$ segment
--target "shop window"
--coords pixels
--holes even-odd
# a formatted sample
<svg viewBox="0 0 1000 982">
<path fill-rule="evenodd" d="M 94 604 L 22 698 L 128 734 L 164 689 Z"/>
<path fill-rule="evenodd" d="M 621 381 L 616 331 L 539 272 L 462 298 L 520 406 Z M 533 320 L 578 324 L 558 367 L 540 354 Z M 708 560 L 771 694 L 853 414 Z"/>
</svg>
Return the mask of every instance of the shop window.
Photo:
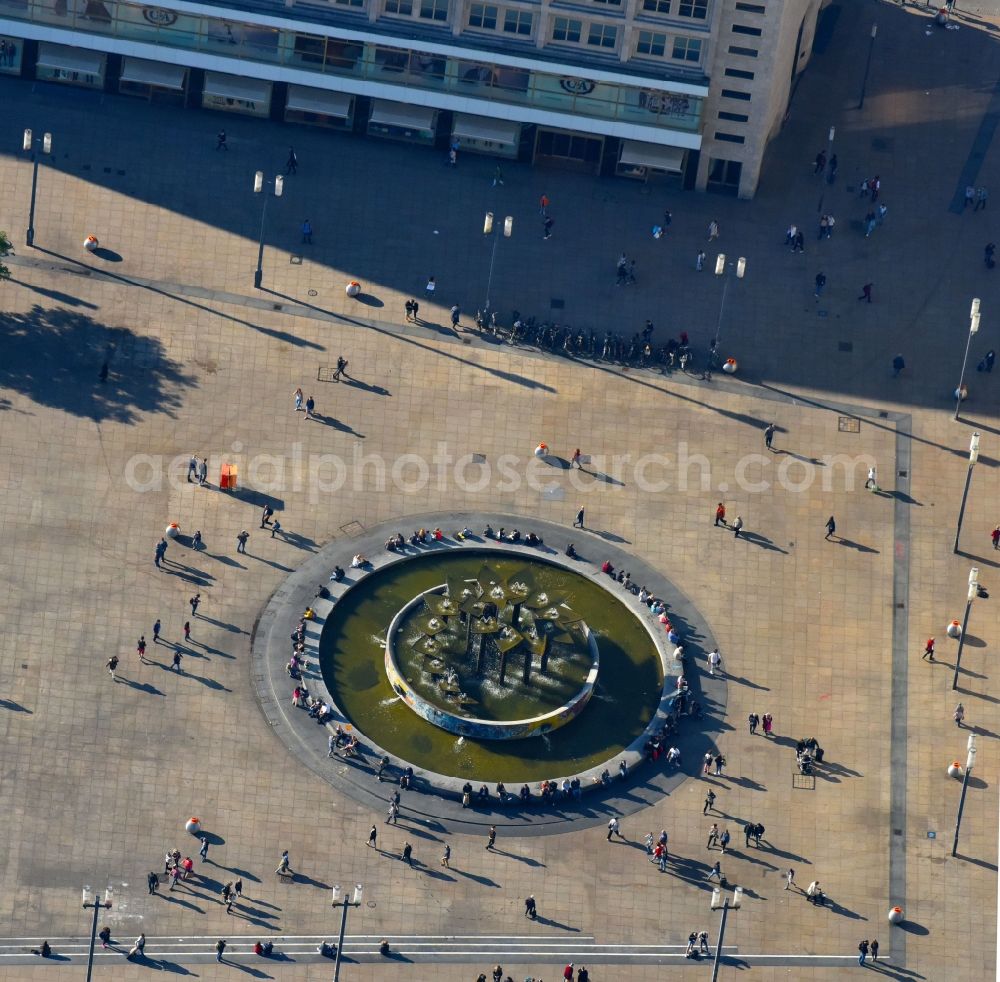
<svg viewBox="0 0 1000 982">
<path fill-rule="evenodd" d="M 533 17 L 532 12 L 522 10 L 508 9 L 505 13 L 503 29 L 506 32 L 526 36 L 531 34 Z"/>
<path fill-rule="evenodd" d="M 671 58 L 677 60 L 681 60 L 691 62 L 699 62 L 701 57 L 702 40 L 689 37 L 679 36 L 674 38 Z"/>
<path fill-rule="evenodd" d="M 436 21 L 446 21 L 448 17 L 448 0 L 421 0 L 419 15 L 421 19 L 430 19 Z"/>
<path fill-rule="evenodd" d="M 573 43 L 579 43 L 581 38 L 582 26 L 582 21 L 563 17 L 555 17 L 553 24 L 552 40 L 557 41 Z"/>
<path fill-rule="evenodd" d="M 705 20 L 707 17 L 708 0 L 679 0 L 678 11 L 679 16 Z"/>
<path fill-rule="evenodd" d="M 640 31 L 638 37 L 636 49 L 638 54 L 659 57 L 663 57 L 665 53 L 666 43 L 667 38 L 665 34 L 648 31 Z"/>
<path fill-rule="evenodd" d="M 614 48 L 617 40 L 617 27 L 614 25 L 594 23 L 590 25 L 587 44 L 604 48 Z"/>
<path fill-rule="evenodd" d="M 495 30 L 497 25 L 498 11 L 498 7 L 494 5 L 479 3 L 472 3 L 470 10 L 468 24 L 470 28 L 476 28 L 484 30 Z"/>
<path fill-rule="evenodd" d="M 715 158 L 710 158 L 709 171 L 707 181 L 707 187 L 709 191 L 719 193 L 735 195 L 738 191 L 741 178 L 742 163 L 738 161 L 732 161 Z"/>
</svg>

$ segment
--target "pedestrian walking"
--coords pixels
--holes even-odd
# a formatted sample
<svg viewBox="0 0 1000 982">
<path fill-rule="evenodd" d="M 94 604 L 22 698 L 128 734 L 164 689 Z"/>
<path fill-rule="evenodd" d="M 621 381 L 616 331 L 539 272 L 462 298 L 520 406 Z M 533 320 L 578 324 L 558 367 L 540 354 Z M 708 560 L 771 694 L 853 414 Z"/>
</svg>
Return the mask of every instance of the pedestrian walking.
<svg viewBox="0 0 1000 982">
<path fill-rule="evenodd" d="M 342 376 L 346 375 L 346 371 L 349 364 L 348 360 L 342 356 L 338 356 L 336 368 L 332 376 L 334 380 L 340 381 Z"/>
<path fill-rule="evenodd" d="M 584 529 L 585 508 L 581 507 L 578 511 L 574 522 L 572 527 L 579 527 L 580 529 Z"/>
<path fill-rule="evenodd" d="M 876 467 L 874 466 L 869 468 L 865 485 L 865 489 L 871 490 L 878 493 L 879 489 L 877 483 L 877 476 Z"/>
<path fill-rule="evenodd" d="M 246 544 L 250 536 L 249 532 L 246 530 L 242 530 L 237 536 L 237 553 L 246 553 Z"/>
<path fill-rule="evenodd" d="M 931 637 L 927 640 L 922 657 L 922 660 L 934 661 L 934 654 L 935 638 Z"/>
<path fill-rule="evenodd" d="M 984 248 L 984 262 L 987 268 L 992 269 L 995 265 L 994 255 L 996 247 L 994 242 L 989 242 Z"/>
<path fill-rule="evenodd" d="M 280 865 L 275 871 L 276 874 L 281 875 L 291 875 L 289 853 L 287 849 L 282 851 Z"/>
<path fill-rule="evenodd" d="M 766 428 L 764 434 L 765 446 L 767 450 L 772 450 L 772 444 L 774 433 L 776 429 L 776 425 L 772 421 Z"/>
<path fill-rule="evenodd" d="M 974 211 L 979 211 L 981 206 L 985 211 L 988 201 L 988 190 L 984 187 L 978 187 L 975 192 L 976 196 Z"/>
<path fill-rule="evenodd" d="M 794 884 L 794 868 L 789 868 L 785 874 L 786 884 L 783 890 L 789 890 Z"/>
<path fill-rule="evenodd" d="M 827 162 L 826 154 L 821 150 L 816 156 L 814 166 L 814 175 L 820 174 L 825 170 Z"/>
<path fill-rule="evenodd" d="M 219 939 L 215 946 L 217 962 L 221 962 L 227 945 L 226 941 L 222 939 Z"/>
<path fill-rule="evenodd" d="M 182 653 L 179 649 L 175 649 L 172 660 L 172 669 L 177 671 L 179 674 L 181 671 L 181 667 Z"/>
<path fill-rule="evenodd" d="M 610 841 L 614 835 L 623 839 L 619 829 L 619 821 L 617 817 L 612 817 L 608 823 L 608 827 L 607 840 Z"/>
<path fill-rule="evenodd" d="M 399 805 L 394 799 L 390 804 L 387 815 L 386 824 L 398 824 Z"/>
<path fill-rule="evenodd" d="M 721 861 L 716 861 L 711 870 L 707 875 L 707 879 L 717 878 L 721 885 L 723 878 L 721 868 Z"/>
<path fill-rule="evenodd" d="M 710 850 L 713 846 L 718 844 L 720 832 L 719 827 L 717 823 L 713 823 L 709 831 L 708 839 L 706 848 Z"/>
<path fill-rule="evenodd" d="M 965 710 L 963 704 L 959 702 L 953 714 L 954 721 L 958 727 L 963 728 L 964 726 Z"/>
<path fill-rule="evenodd" d="M 286 161 L 286 175 L 293 175 L 297 173 L 297 156 L 293 147 L 290 147 L 288 157 Z"/>
<path fill-rule="evenodd" d="M 727 762 L 725 757 L 720 753 L 714 757 L 715 772 L 715 776 L 721 776 L 723 769 L 726 765 Z"/>
<path fill-rule="evenodd" d="M 546 216 L 548 207 L 550 202 L 547 194 L 543 192 L 539 200 L 539 212 L 542 217 Z"/>
<path fill-rule="evenodd" d="M 193 483 L 192 479 L 192 475 L 197 475 L 198 463 L 199 461 L 197 455 L 192 455 L 189 461 L 187 480 L 188 483 Z"/>
<path fill-rule="evenodd" d="M 504 186 L 503 174 L 500 165 L 497 165 L 494 172 L 492 187 Z"/>
<path fill-rule="evenodd" d="M 408 866 L 412 867 L 412 845 L 405 841 L 401 854 L 401 859 L 406 862 Z"/>
<path fill-rule="evenodd" d="M 533 895 L 529 895 L 525 900 L 525 916 L 533 920 L 537 919 L 537 908 L 535 899 Z"/>
<path fill-rule="evenodd" d="M 113 681 L 117 681 L 116 674 L 116 670 L 119 663 L 119 659 L 116 655 L 112 655 L 106 662 L 106 667 L 110 676 L 112 677 Z"/>
<path fill-rule="evenodd" d="M 312 244 L 312 237 L 313 231 L 310 220 L 308 218 L 303 221 L 301 229 L 302 233 L 302 240 L 303 244 Z"/>
<path fill-rule="evenodd" d="M 297 387 L 293 392 L 294 404 L 294 411 L 297 412 L 302 411 L 302 408 L 304 397 L 303 391 L 301 387 Z"/>
<path fill-rule="evenodd" d="M 411 299 L 411 306 L 412 322 L 418 324 L 420 323 L 419 312 L 419 302 L 415 299 Z"/>
<path fill-rule="evenodd" d="M 543 240 L 548 240 L 551 236 L 551 232 L 554 221 L 551 216 L 546 215 L 546 216 L 543 220 Z"/>
<path fill-rule="evenodd" d="M 901 354 L 897 354 L 892 360 L 893 377 L 898 377 L 905 368 L 905 362 Z"/>
<path fill-rule="evenodd" d="M 829 539 L 836 533 L 836 524 L 834 516 L 831 515 L 828 520 L 825 527 L 826 531 L 825 539 Z"/>
<path fill-rule="evenodd" d="M 994 529 L 991 534 L 991 539 L 993 547 L 996 551 L 1000 545 L 1000 525 L 996 525 Z"/>
<path fill-rule="evenodd" d="M 185 621 L 183 626 L 183 630 L 184 640 L 187 644 L 190 640 L 191 629 L 190 625 L 190 621 Z"/>
<path fill-rule="evenodd" d="M 137 643 L 137 651 L 139 655 L 141 664 L 145 662 L 146 642 L 144 636 L 141 636 Z"/>
<path fill-rule="evenodd" d="M 451 848 L 449 844 L 445 844 L 443 854 L 440 862 L 442 867 L 450 868 L 450 862 Z"/>
<path fill-rule="evenodd" d="M 223 150 L 228 152 L 227 135 L 225 130 L 220 130 L 217 135 L 217 140 L 216 151 Z"/>
<path fill-rule="evenodd" d="M 727 828 L 725 829 L 719 838 L 719 842 L 723 855 L 725 853 L 731 840 L 731 836 Z"/>
<path fill-rule="evenodd" d="M 866 939 L 859 943 L 858 947 L 859 955 L 859 965 L 864 965 L 869 952 L 869 941 Z"/>
<path fill-rule="evenodd" d="M 718 527 L 721 523 L 722 527 L 727 527 L 726 520 L 726 509 L 724 503 L 719 502 L 716 509 L 714 526 Z"/>
<path fill-rule="evenodd" d="M 146 938 L 144 933 L 140 933 L 128 953 L 127 958 L 131 959 L 136 956 L 140 957 L 144 957 L 144 949 Z"/>
<path fill-rule="evenodd" d="M 282 532 L 282 528 L 280 522 L 275 519 L 271 526 L 271 537 L 274 538 L 278 534 Z"/>
<path fill-rule="evenodd" d="M 576 448 L 571 459 L 571 468 L 575 467 L 582 470 L 582 452 L 580 448 Z"/>
<path fill-rule="evenodd" d="M 313 414 L 315 407 L 315 401 L 311 394 L 306 401 L 306 413 L 303 420 L 309 420 L 313 418 Z"/>
<path fill-rule="evenodd" d="M 706 259 L 706 255 L 704 251 L 699 251 L 696 257 L 696 271 L 703 271 Z"/>
<path fill-rule="evenodd" d="M 191 607 L 192 617 L 197 617 L 197 609 L 201 602 L 200 597 L 200 593 L 197 593 L 194 597 L 190 598 L 189 603 Z"/>
<path fill-rule="evenodd" d="M 407 299 L 404 304 L 405 318 L 405 322 L 411 322 L 413 319 L 413 309 L 414 301 L 411 299 Z"/>
<path fill-rule="evenodd" d="M 436 283 L 435 276 L 431 275 L 428 279 L 425 289 L 425 292 L 428 298 L 433 298 L 436 288 Z"/>
<path fill-rule="evenodd" d="M 154 563 L 157 568 L 161 568 L 161 563 L 164 559 L 167 548 L 166 540 L 161 538 L 155 549 L 155 554 Z"/>
<path fill-rule="evenodd" d="M 744 827 L 745 843 L 746 848 L 749 849 L 750 843 L 753 836 L 754 829 L 755 827 L 753 823 L 746 823 Z"/>
<path fill-rule="evenodd" d="M 709 223 L 708 234 L 709 241 L 717 239 L 720 234 L 720 227 L 718 221 L 714 220 Z"/>
<path fill-rule="evenodd" d="M 760 721 L 759 717 L 756 713 L 752 712 L 748 715 L 748 726 L 750 735 L 755 735 L 758 726 Z"/>
<path fill-rule="evenodd" d="M 452 327 L 456 329 L 458 328 L 461 314 L 459 306 L 456 304 L 451 307 L 450 316 Z"/>
<path fill-rule="evenodd" d="M 377 848 L 377 828 L 375 824 L 373 824 L 370 830 L 367 843 L 368 847 Z"/>
<path fill-rule="evenodd" d="M 704 756 L 703 761 L 703 774 L 709 774 L 714 760 L 714 755 L 711 751 L 707 751 Z"/>
<path fill-rule="evenodd" d="M 833 184 L 838 170 L 838 159 L 836 154 L 833 154 L 830 159 L 828 165 L 828 177 L 827 179 L 829 184 Z"/>
<path fill-rule="evenodd" d="M 773 725 L 773 716 L 769 713 L 765 713 L 762 718 L 762 723 L 765 736 L 771 736 Z"/>
<path fill-rule="evenodd" d="M 111 929 L 107 926 L 103 926 L 98 935 L 102 943 L 102 948 L 107 949 L 111 938 Z"/>
<path fill-rule="evenodd" d="M 867 301 L 868 303 L 872 303 L 872 293 L 873 283 L 869 282 L 863 285 L 861 295 L 858 297 L 858 301 Z"/>
<path fill-rule="evenodd" d="M 147 875 L 147 887 L 149 895 L 153 895 L 157 893 L 159 882 L 159 877 L 157 873 L 151 870 Z"/>
<path fill-rule="evenodd" d="M 154 644 L 160 644 L 160 638 L 161 622 L 159 618 L 155 622 L 153 626 L 153 638 Z"/>
<path fill-rule="evenodd" d="M 708 656 L 709 672 L 710 676 L 715 676 L 717 671 L 721 671 L 721 655 L 716 647 Z"/>
<path fill-rule="evenodd" d="M 242 895 L 243 886 L 241 878 L 237 878 L 233 886 L 233 894 L 236 898 L 241 899 Z"/>
<path fill-rule="evenodd" d="M 878 957 L 879 945 L 877 939 L 873 939 L 870 943 L 869 949 L 872 961 L 874 963 L 878 961 Z"/>
<path fill-rule="evenodd" d="M 489 831 L 487 844 L 485 848 L 488 850 L 493 850 L 496 842 L 497 830 L 495 825 L 491 825 Z"/>
<path fill-rule="evenodd" d="M 708 932 L 704 930 L 698 933 L 699 952 L 706 955 L 710 952 L 708 940 Z"/>
<path fill-rule="evenodd" d="M 274 513 L 273 508 L 269 503 L 265 503 L 262 509 L 260 528 L 264 528 L 268 526 Z"/>
<path fill-rule="evenodd" d="M 821 295 L 826 284 L 827 280 L 826 274 L 821 271 L 815 275 L 815 291 L 814 295 L 818 299 Z"/>
<path fill-rule="evenodd" d="M 697 940 L 697 933 L 693 931 L 688 936 L 687 946 L 684 956 L 689 958 L 693 956 L 695 952 Z"/>
<path fill-rule="evenodd" d="M 706 795 L 703 810 L 703 815 L 707 814 L 708 811 L 713 810 L 716 797 L 715 793 L 711 790 L 709 790 Z"/>
<path fill-rule="evenodd" d="M 203 862 L 208 862 L 209 841 L 206 836 L 200 836 L 199 840 L 201 844 L 199 851 L 199 855 Z"/>
<path fill-rule="evenodd" d="M 744 524 L 741 516 L 737 516 L 731 527 L 733 529 L 735 538 L 739 538 L 742 529 Z"/>
</svg>

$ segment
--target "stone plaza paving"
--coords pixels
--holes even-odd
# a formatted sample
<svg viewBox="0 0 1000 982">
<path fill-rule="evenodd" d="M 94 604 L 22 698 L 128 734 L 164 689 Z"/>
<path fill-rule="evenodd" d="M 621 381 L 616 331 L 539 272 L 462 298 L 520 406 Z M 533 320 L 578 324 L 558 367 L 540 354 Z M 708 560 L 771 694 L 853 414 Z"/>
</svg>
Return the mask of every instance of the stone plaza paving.
<svg viewBox="0 0 1000 982">
<path fill-rule="evenodd" d="M 502 202 L 490 188 L 491 161 L 464 159 L 454 172 L 429 152 L 1 80 L 12 148 L 25 125 L 54 131 L 57 159 L 40 172 L 36 250 L 22 248 L 31 167 L 14 153 L 1 158 L 2 221 L 19 247 L 0 297 L 0 572 L 0 731 L 3 737 L 0 978 L 79 973 L 91 918 L 79 907 L 82 886 L 115 887 L 107 922 L 120 943 L 148 934 L 146 965 L 102 952 L 95 978 L 133 980 L 157 970 L 206 978 L 328 978 L 333 965 L 309 953 L 340 927 L 329 887 L 363 882 L 366 903 L 349 917 L 345 980 L 422 979 L 473 980 L 499 960 L 514 978 L 556 979 L 567 959 L 590 967 L 593 980 L 709 972 L 682 956 L 690 930 L 719 930 L 706 875 L 716 858 L 746 899 L 728 921 L 721 978 L 832 980 L 855 968 L 858 941 L 877 936 L 890 979 L 990 979 L 996 972 L 999 697 L 991 684 L 995 599 L 974 602 L 957 694 L 950 689 L 956 647 L 944 627 L 963 613 L 970 566 L 993 595 L 1000 397 L 975 364 L 992 345 L 1000 296 L 980 257 L 997 219 L 953 210 L 955 191 L 998 172 L 990 137 L 1000 56 L 977 14 L 963 13 L 962 30 L 927 35 L 920 10 L 844 5 L 829 48 L 804 77 L 755 202 L 662 193 L 625 183 L 510 166 Z M 318 547 L 337 542 L 345 566 L 363 529 L 395 519 L 404 534 L 427 513 L 504 513 L 569 525 L 582 504 L 588 529 L 573 540 L 597 564 L 606 541 L 660 570 L 697 605 L 725 658 L 725 713 L 681 735 L 687 782 L 622 821 L 623 841 L 605 841 L 609 804 L 591 827 L 535 836 L 502 826 L 495 853 L 471 818 L 455 831 L 405 798 L 398 828 L 300 765 L 267 724 L 256 700 L 249 653 L 258 618 L 271 596 Z M 444 327 L 451 302 L 473 310 L 486 286 L 482 212 L 510 208 L 525 236 L 501 243 L 492 288 L 497 304 L 545 315 L 559 297 L 568 323 L 633 332 L 650 316 L 664 337 L 686 328 L 703 351 L 719 316 L 720 282 L 692 268 L 710 219 L 722 223 L 721 250 L 748 258 L 748 278 L 728 290 L 722 346 L 742 363 L 736 379 L 620 370 L 493 344 Z M 270 215 L 263 294 L 251 289 L 259 206 L 249 190 L 254 169 L 279 163 L 294 140 L 302 167 Z M 182 827 L 190 815 L 201 817 L 213 845 L 192 884 L 149 897 L 144 882 L 168 848 L 197 849 Z M 780 245 L 790 220 L 810 230 L 820 193 L 838 217 L 838 235 L 793 257 Z M 948 398 L 961 368 L 971 296 L 982 297 L 982 328 L 970 355 L 970 401 L 957 422 Z M 857 228 L 865 206 L 848 187 L 879 172 L 890 215 L 870 241 Z M 950 853 L 960 786 L 944 772 L 979 734 L 957 858 Z M 814 788 L 795 788 L 794 740 L 815 735 L 827 753 Z M 832 188 L 812 182 L 810 162 L 835 121 L 842 180 Z M 533 469 L 532 449 L 543 439 L 562 458 L 582 447 L 597 474 Z M 203 551 L 172 543 L 161 571 L 152 550 L 169 521 L 204 534 Z M 958 556 L 952 549 L 972 430 L 982 434 Z M 643 853 L 645 833 L 669 830 L 672 870 L 661 875 Z M 616 292 L 610 272 L 623 247 L 639 255 L 640 284 Z M 872 10 L 880 24 L 864 110 L 856 111 Z M 699 756 L 710 741 L 729 759 L 724 778 L 699 777 Z M 555 236 L 543 244 L 533 205 L 544 189 L 554 201 Z M 711 524 L 719 499 L 746 523 L 741 539 Z M 210 458 L 209 488 L 184 481 L 191 453 Z M 673 239 L 653 243 L 647 230 L 666 206 L 674 211 Z M 228 915 L 217 890 L 240 874 L 246 899 Z M 164 640 L 139 663 L 134 644 L 160 617 Z M 713 819 L 734 835 L 726 856 L 704 848 Z M 314 253 L 299 264 L 298 224 L 308 215 L 316 229 Z M 218 491 L 221 461 L 240 463 L 241 493 Z M 255 939 L 271 936 L 284 958 L 265 962 L 246 953 Z M 747 734 L 749 712 L 774 714 L 775 737 Z M 418 294 L 428 326 L 402 325 L 402 302 Z M 292 411 L 296 386 L 315 396 L 319 422 Z M 266 499 L 287 534 L 273 538 L 257 526 Z M 745 821 L 766 825 L 765 846 L 743 848 Z M 341 354 L 351 360 L 347 382 L 319 381 Z M 815 878 L 833 903 L 813 908 L 800 891 Z M 187 646 L 180 635 L 195 591 L 203 599 Z M 43 967 L 26 952 L 45 937 L 58 957 Z M 114 257 L 87 257 L 80 244 L 93 231 Z M 287 883 L 272 873 L 286 847 L 298 877 Z M 217 966 L 211 952 L 216 938 L 229 938 L 234 959 Z M 220 124 L 230 132 L 228 158 L 211 150 Z M 342 286 L 362 280 L 368 302 L 347 301 Z M 419 292 L 431 272 L 441 284 L 435 306 Z M 456 459 L 481 453 L 480 471 L 456 472 Z M 854 299 L 864 281 L 877 284 L 871 309 Z M 920 660 L 927 637 L 937 637 L 938 664 Z M 830 280 L 821 304 L 811 288 L 820 268 Z M 903 351 L 908 370 L 892 380 L 888 362 Z M 538 898 L 539 921 L 522 917 L 527 894 Z M 176 643 L 187 651 L 179 675 L 168 668 Z M 404 840 L 414 844 L 413 870 L 397 859 Z M 894 904 L 906 909 L 901 929 L 885 923 Z M 769 455 L 761 433 L 771 420 L 779 427 Z M 110 654 L 121 657 L 117 684 L 103 668 Z M 714 816 L 701 814 L 707 789 L 718 794 Z M 239 530 L 251 531 L 246 556 L 235 553 Z M 882 491 L 863 489 L 874 462 Z M 445 841 L 453 848 L 450 871 L 438 865 Z M 399 953 L 387 960 L 376 953 L 382 937 Z M 961 698 L 969 730 L 951 721 Z M 381 850 L 364 847 L 374 821 Z M 800 890 L 783 890 L 789 865 Z M 500 479 L 504 453 L 515 480 Z"/>
</svg>

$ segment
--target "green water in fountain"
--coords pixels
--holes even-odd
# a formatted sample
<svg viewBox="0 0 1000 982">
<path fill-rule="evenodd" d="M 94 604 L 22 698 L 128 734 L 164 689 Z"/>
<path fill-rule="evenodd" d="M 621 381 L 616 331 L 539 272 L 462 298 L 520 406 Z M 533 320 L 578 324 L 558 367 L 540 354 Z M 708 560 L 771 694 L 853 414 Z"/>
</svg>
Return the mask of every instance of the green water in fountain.
<svg viewBox="0 0 1000 982">
<path fill-rule="evenodd" d="M 466 548 L 459 552 L 426 554 L 368 575 L 337 603 L 324 624 L 319 657 L 324 678 L 337 704 L 358 728 L 392 755 L 437 772 L 476 781 L 532 782 L 585 770 L 619 753 L 644 731 L 659 703 L 663 680 L 658 654 L 646 629 L 623 604 L 596 582 L 532 556 L 508 556 Z M 506 741 L 480 741 L 455 736 L 423 720 L 400 701 L 389 685 L 384 669 L 384 635 L 398 611 L 420 594 L 441 584 L 477 578 L 486 559 L 498 578 L 508 578 L 529 568 L 535 585 L 560 599 L 583 619 L 596 636 L 600 654 L 600 669 L 595 694 L 578 718 L 546 736 Z M 549 704 L 538 702 L 539 709 L 523 713 L 529 716 L 545 711 Z M 521 718 L 526 702 L 511 717 L 502 709 L 504 718 Z M 432 616 L 426 609 L 416 617 Z"/>
</svg>

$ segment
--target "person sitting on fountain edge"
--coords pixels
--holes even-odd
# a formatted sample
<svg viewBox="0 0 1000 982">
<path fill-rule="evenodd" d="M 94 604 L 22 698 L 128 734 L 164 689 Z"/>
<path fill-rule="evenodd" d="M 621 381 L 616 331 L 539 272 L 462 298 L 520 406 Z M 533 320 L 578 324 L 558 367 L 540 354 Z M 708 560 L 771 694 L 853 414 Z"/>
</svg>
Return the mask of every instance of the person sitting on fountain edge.
<svg viewBox="0 0 1000 982">
<path fill-rule="evenodd" d="M 577 559 L 577 554 L 573 543 L 569 543 L 565 551 L 565 555 L 569 558 Z"/>
<path fill-rule="evenodd" d="M 345 576 L 345 572 L 343 568 L 336 564 L 334 570 L 330 577 L 330 580 L 336 582 L 342 582 Z"/>
</svg>

